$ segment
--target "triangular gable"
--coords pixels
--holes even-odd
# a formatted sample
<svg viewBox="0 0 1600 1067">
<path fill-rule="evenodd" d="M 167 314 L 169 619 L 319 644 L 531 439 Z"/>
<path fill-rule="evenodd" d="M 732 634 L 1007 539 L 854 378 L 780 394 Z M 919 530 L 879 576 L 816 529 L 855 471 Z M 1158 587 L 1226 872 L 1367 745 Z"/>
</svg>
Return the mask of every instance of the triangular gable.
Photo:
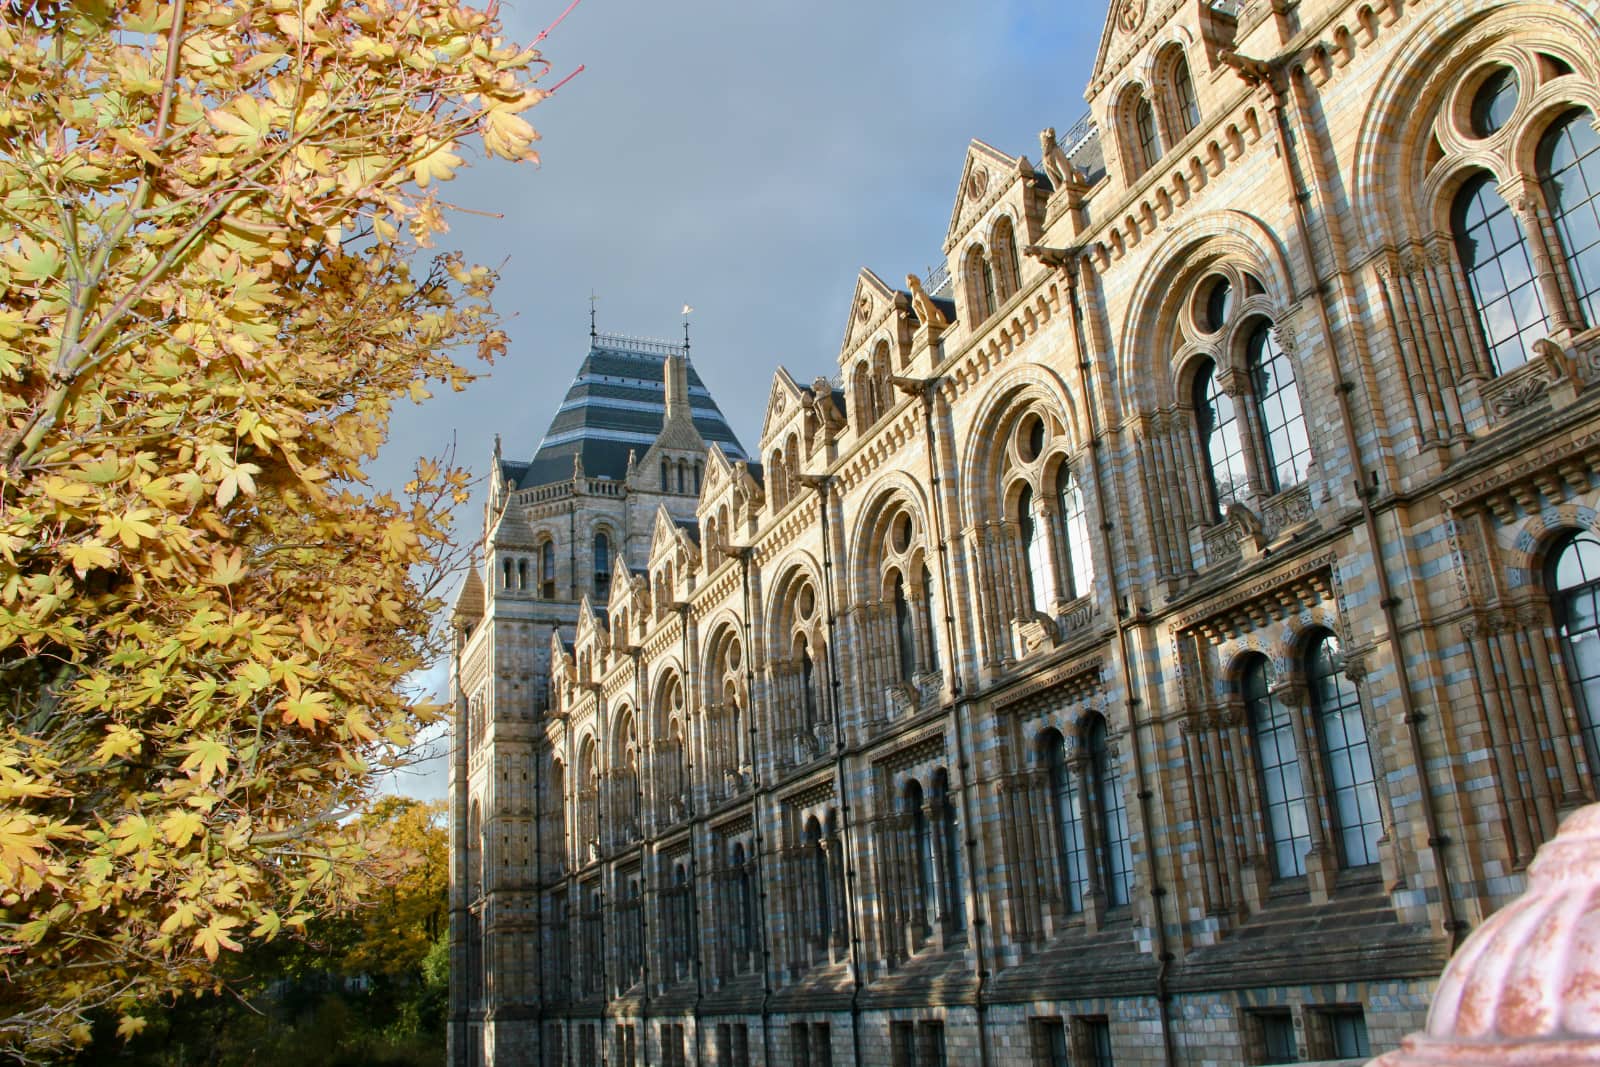
<svg viewBox="0 0 1600 1067">
<path fill-rule="evenodd" d="M 841 345 L 841 353 L 852 348 L 894 303 L 895 291 L 870 269 L 863 267 L 859 273 L 858 279 L 848 312 Z"/>
<path fill-rule="evenodd" d="M 798 408 L 804 392 L 781 364 L 775 372 L 760 438 L 762 448 L 766 445 L 769 435 L 788 420 Z"/>
<path fill-rule="evenodd" d="M 649 559 L 653 567 L 658 560 L 678 547 L 679 532 L 675 521 L 664 505 L 658 505 L 653 527 Z"/>
<path fill-rule="evenodd" d="M 1086 97 L 1091 99 L 1099 93 L 1106 81 L 1117 73 L 1127 61 L 1128 56 L 1151 38 L 1159 27 L 1165 24 L 1175 11 L 1191 0 L 1110 0 Z"/>
<path fill-rule="evenodd" d="M 1019 159 L 1008 155 L 980 140 L 974 139 L 969 145 L 945 241 L 947 251 L 970 227 L 971 221 L 985 210 L 1004 188 L 1008 187 L 1016 177 Z"/>
<path fill-rule="evenodd" d="M 485 613 L 486 595 L 485 586 L 480 576 L 477 562 L 474 558 L 469 564 L 466 576 L 461 589 L 457 596 L 451 618 L 458 620 L 480 620 Z"/>
<path fill-rule="evenodd" d="M 697 514 L 705 510 L 712 510 L 709 506 L 726 490 L 732 481 L 735 469 L 720 446 L 713 444 L 708 450 L 702 479 L 700 499 L 697 508 Z"/>
</svg>

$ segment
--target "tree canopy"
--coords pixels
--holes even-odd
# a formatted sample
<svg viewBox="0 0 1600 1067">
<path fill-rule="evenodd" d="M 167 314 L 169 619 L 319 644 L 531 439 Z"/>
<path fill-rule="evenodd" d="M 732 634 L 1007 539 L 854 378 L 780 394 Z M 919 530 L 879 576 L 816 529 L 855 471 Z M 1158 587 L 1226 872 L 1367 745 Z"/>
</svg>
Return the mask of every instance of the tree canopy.
<svg viewBox="0 0 1600 1067">
<path fill-rule="evenodd" d="M 128 1036 L 145 1025 L 136 1005 L 165 990 L 211 984 L 218 955 L 294 930 L 399 872 L 369 821 L 346 817 L 366 799 L 376 773 L 438 712 L 407 697 L 403 679 L 430 659 L 439 579 L 452 551 L 447 510 L 466 494 L 464 473 L 427 461 L 403 494 L 368 489 L 362 469 L 385 439 L 391 403 L 469 380 L 455 352 L 495 356 L 505 343 L 488 302 L 494 274 L 449 255 L 417 260 L 445 224 L 436 188 L 460 168 L 469 143 L 505 160 L 534 160 L 534 131 L 519 114 L 542 98 L 539 53 L 501 41 L 494 17 L 452 0 L 179 0 L 138 3 L 11 1 L 0 6 L 0 1048 L 27 1059 L 88 1038 L 87 1012 L 110 1007 Z"/>
</svg>

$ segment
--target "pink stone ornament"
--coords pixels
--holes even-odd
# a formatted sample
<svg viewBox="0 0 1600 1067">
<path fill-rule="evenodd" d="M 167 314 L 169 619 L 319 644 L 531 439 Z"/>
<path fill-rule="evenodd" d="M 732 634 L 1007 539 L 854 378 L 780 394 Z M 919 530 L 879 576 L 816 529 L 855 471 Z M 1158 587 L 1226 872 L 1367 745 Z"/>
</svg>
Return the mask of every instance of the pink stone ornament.
<svg viewBox="0 0 1600 1067">
<path fill-rule="evenodd" d="M 1568 1067 L 1600 1064 L 1600 803 L 1581 808 L 1566 820 L 1555 838 L 1543 845 L 1529 869 L 1529 887 L 1523 895 L 1494 914 L 1468 938 L 1445 968 L 1429 1012 L 1426 1031 L 1406 1036 L 1399 1049 L 1372 1061 L 1369 1067 Z"/>
</svg>

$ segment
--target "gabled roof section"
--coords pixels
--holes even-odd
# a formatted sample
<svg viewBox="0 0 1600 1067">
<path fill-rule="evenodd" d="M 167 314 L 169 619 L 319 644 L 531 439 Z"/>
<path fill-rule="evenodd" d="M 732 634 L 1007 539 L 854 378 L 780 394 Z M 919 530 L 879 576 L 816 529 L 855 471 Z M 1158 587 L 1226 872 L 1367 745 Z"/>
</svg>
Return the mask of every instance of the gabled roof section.
<svg viewBox="0 0 1600 1067">
<path fill-rule="evenodd" d="M 969 145 L 944 245 L 947 251 L 969 230 L 973 222 L 987 210 L 1016 177 L 1020 160 L 1010 156 L 980 140 L 974 139 Z"/>
<path fill-rule="evenodd" d="M 759 442 L 764 444 L 775 429 L 788 420 L 803 398 L 804 391 L 783 366 L 779 366 L 775 371 Z"/>
<path fill-rule="evenodd" d="M 469 565 L 466 577 L 456 599 L 452 614 L 453 619 L 460 621 L 475 621 L 484 617 L 486 602 L 486 590 L 478 570 L 477 561 L 473 560 Z"/>
<path fill-rule="evenodd" d="M 863 267 L 860 272 L 843 333 L 841 353 L 850 349 L 879 321 L 886 309 L 892 307 L 897 293 L 869 268 Z"/>
<path fill-rule="evenodd" d="M 1099 93 L 1106 81 L 1117 74 L 1136 50 L 1145 43 L 1187 2 L 1192 4 L 1195 0 L 1110 0 L 1097 54 L 1086 95 L 1091 98 Z"/>
<path fill-rule="evenodd" d="M 584 472 L 591 477 L 625 479 L 629 451 L 642 455 L 655 443 L 662 430 L 667 401 L 665 364 L 669 355 L 688 356 L 685 348 L 666 342 L 595 333 L 586 356 L 518 485 L 524 487 L 565 481 L 574 475 L 574 457 L 581 459 Z M 720 445 L 730 456 L 745 457 L 743 449 L 706 386 L 690 363 L 687 368 L 688 396 L 693 426 L 705 443 Z"/>
</svg>

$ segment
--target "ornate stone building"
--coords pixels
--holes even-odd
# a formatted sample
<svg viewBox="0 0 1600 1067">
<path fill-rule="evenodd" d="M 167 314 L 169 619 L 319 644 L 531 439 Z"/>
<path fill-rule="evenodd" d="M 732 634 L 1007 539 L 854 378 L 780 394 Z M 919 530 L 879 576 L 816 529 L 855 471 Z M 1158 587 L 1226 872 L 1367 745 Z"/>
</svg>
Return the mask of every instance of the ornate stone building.
<svg viewBox="0 0 1600 1067">
<path fill-rule="evenodd" d="M 494 459 L 482 569 L 460 595 L 455 689 L 452 1064 L 468 1065 L 1221 1065 L 1364 1057 L 1420 1027 L 1436 974 L 1462 937 L 1525 887 L 1527 864 L 1565 811 L 1595 797 L 1600 733 L 1600 173 L 1600 3 L 1595 0 L 1117 0 L 1107 18 L 1083 124 L 1042 136 L 1038 161 L 971 144 L 944 242 L 948 273 L 897 289 L 864 269 L 846 315 L 836 377 L 804 385 L 777 371 L 754 463 L 747 461 L 678 350 L 599 338 L 532 464 Z"/>
</svg>

